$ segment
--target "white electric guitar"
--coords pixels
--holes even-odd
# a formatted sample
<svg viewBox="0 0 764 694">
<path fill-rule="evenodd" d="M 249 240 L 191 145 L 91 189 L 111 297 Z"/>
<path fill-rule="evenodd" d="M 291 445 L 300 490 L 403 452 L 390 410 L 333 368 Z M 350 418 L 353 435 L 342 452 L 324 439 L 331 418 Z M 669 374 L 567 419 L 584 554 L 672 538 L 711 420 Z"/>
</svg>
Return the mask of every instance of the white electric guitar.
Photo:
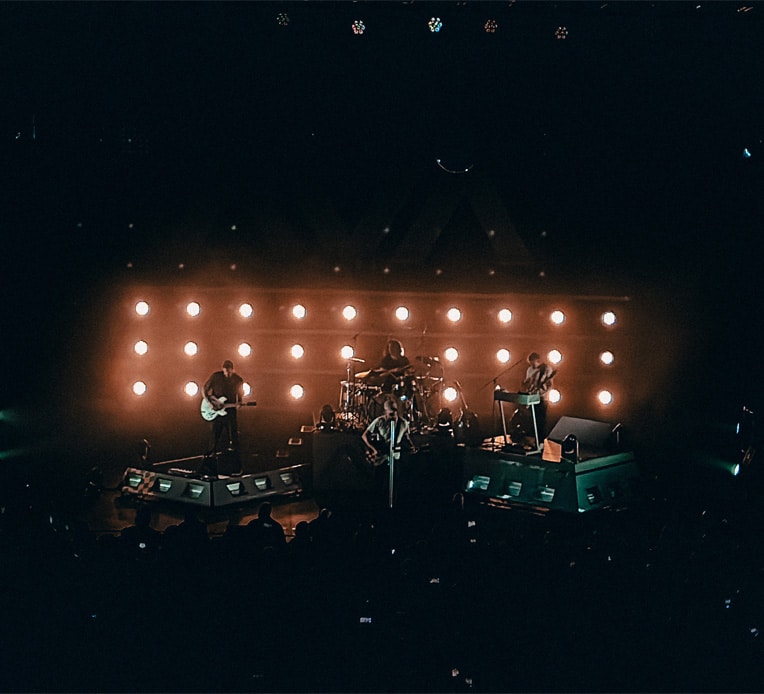
<svg viewBox="0 0 764 694">
<path fill-rule="evenodd" d="M 211 421 L 217 417 L 227 415 L 229 409 L 247 406 L 255 406 L 257 402 L 253 401 L 238 403 L 225 404 L 227 399 L 224 395 L 218 398 L 214 398 L 216 405 L 206 397 L 202 399 L 200 411 L 203 418 L 207 421 Z"/>
</svg>

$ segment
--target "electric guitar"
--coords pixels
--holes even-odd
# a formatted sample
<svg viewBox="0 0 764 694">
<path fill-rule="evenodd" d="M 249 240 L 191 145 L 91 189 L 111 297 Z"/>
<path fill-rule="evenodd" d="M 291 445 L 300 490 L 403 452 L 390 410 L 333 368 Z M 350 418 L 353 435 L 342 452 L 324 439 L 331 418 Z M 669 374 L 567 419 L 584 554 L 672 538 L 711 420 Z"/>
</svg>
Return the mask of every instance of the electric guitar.
<svg viewBox="0 0 764 694">
<path fill-rule="evenodd" d="M 242 403 L 235 403 L 225 404 L 228 399 L 224 396 L 214 399 L 217 406 L 206 397 L 202 399 L 200 410 L 202 418 L 208 421 L 212 421 L 217 417 L 227 415 L 229 409 L 232 409 L 245 406 L 255 406 L 257 402 L 253 401 Z"/>
</svg>

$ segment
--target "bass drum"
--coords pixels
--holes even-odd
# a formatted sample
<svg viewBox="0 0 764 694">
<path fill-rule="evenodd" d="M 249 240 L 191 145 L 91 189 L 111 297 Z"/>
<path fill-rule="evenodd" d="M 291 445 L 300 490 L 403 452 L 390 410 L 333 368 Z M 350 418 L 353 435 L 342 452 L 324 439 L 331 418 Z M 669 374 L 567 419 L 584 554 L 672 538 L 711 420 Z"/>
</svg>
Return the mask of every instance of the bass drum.
<svg viewBox="0 0 764 694">
<path fill-rule="evenodd" d="M 483 439 L 477 414 L 470 410 L 464 410 L 456 423 L 454 430 L 454 436 L 456 443 L 462 443 L 469 447 L 479 447 L 482 443 Z"/>
</svg>

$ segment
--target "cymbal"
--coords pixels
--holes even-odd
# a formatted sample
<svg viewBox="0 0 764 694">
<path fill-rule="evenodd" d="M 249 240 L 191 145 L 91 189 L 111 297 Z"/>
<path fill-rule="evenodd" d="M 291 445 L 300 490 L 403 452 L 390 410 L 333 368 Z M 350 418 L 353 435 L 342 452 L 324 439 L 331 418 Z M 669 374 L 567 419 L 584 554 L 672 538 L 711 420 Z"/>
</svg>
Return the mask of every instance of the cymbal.
<svg viewBox="0 0 764 694">
<path fill-rule="evenodd" d="M 350 361 L 361 363 L 365 363 L 365 360 L 361 358 L 355 357 L 351 357 L 347 360 Z"/>
<path fill-rule="evenodd" d="M 360 378 L 362 379 L 367 377 L 373 372 L 370 370 L 359 372 L 354 374 L 356 378 Z"/>
</svg>

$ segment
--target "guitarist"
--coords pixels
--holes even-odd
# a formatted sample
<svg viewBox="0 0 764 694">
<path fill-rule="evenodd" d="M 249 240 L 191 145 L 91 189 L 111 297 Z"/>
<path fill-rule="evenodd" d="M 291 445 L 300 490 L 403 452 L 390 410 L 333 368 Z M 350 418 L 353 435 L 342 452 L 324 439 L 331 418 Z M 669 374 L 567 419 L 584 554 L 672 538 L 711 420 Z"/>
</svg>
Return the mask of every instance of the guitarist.
<svg viewBox="0 0 764 694">
<path fill-rule="evenodd" d="M 212 373 L 204 385 L 203 392 L 204 396 L 215 410 L 223 409 L 224 405 L 239 404 L 243 399 L 243 379 L 234 370 L 234 363 L 230 360 L 225 360 L 222 365 L 222 370 Z M 216 416 L 211 421 L 211 445 L 206 457 L 211 457 L 222 450 L 238 451 L 239 438 L 237 416 L 237 407 L 230 407 L 225 416 Z M 225 397 L 225 401 L 220 400 Z"/>
<path fill-rule="evenodd" d="M 362 434 L 362 439 L 368 450 L 368 457 L 375 467 L 386 464 L 390 448 L 391 425 L 394 421 L 396 439 L 394 447 L 398 452 L 404 443 L 407 450 L 414 450 L 413 442 L 411 441 L 410 434 L 409 422 L 398 415 L 398 407 L 396 401 L 392 399 L 386 399 L 383 404 L 383 414 L 373 420 Z"/>
</svg>

